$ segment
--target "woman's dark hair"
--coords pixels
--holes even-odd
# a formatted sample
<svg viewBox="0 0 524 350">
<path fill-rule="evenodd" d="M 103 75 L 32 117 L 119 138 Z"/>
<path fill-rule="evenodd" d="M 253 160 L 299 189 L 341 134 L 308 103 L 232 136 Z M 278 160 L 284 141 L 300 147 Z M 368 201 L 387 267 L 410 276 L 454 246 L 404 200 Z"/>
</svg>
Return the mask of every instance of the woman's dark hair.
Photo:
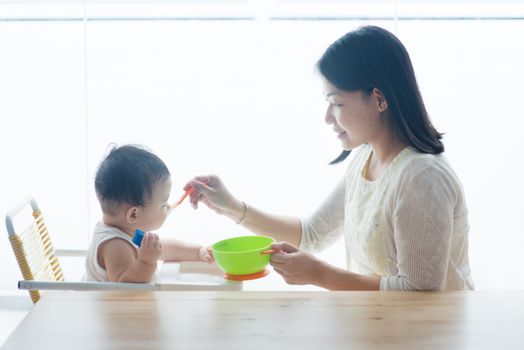
<svg viewBox="0 0 524 350">
<path fill-rule="evenodd" d="M 170 178 L 170 173 L 166 165 L 160 158 L 141 146 L 135 145 L 126 145 L 118 147 L 113 145 L 108 155 L 100 164 L 95 177 L 95 188 L 104 212 L 113 213 L 117 206 L 126 203 L 135 206 L 144 206 L 146 200 L 152 196 L 153 185 L 160 180 Z"/>
<path fill-rule="evenodd" d="M 387 102 L 393 130 L 403 142 L 422 153 L 438 154 L 444 152 L 444 146 L 441 141 L 442 135 L 435 129 L 430 120 L 417 84 L 413 67 L 407 50 L 396 36 L 384 29 L 374 26 L 364 26 L 348 33 L 343 36 L 328 47 L 318 62 L 317 67 L 322 76 L 338 89 L 346 91 L 363 91 L 370 94 L 374 87 L 381 91 Z M 341 162 L 349 155 L 350 151 L 344 150 L 331 164 Z"/>
</svg>

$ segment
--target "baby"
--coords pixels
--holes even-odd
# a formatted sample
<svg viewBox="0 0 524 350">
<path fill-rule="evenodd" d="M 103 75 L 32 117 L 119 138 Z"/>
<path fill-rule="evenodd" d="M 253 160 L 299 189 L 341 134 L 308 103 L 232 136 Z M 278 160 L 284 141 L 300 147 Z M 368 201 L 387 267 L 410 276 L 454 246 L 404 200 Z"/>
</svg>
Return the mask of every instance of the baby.
<svg viewBox="0 0 524 350">
<path fill-rule="evenodd" d="M 160 158 L 140 146 L 127 145 L 119 147 L 114 146 L 108 155 L 101 163 L 96 173 L 95 188 L 103 215 L 102 221 L 97 224 L 86 258 L 86 281 L 103 281 L 149 283 L 154 279 L 158 260 L 214 262 L 212 257 L 205 246 L 187 243 L 173 239 L 160 239 L 158 235 L 149 231 L 156 230 L 162 226 L 172 208 L 168 202 L 171 189 L 171 181 L 169 169 Z M 146 231 L 140 246 L 135 245 L 132 240 L 136 229 Z"/>
</svg>

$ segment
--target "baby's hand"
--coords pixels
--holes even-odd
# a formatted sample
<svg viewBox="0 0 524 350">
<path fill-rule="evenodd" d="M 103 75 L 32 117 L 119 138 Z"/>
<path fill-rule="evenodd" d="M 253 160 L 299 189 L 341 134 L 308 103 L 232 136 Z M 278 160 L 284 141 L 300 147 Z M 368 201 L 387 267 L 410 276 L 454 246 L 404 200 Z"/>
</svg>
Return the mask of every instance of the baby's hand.
<svg viewBox="0 0 524 350">
<path fill-rule="evenodd" d="M 210 263 L 214 263 L 214 259 L 211 248 L 209 247 L 207 247 L 201 246 L 199 250 L 199 261 Z"/>
<path fill-rule="evenodd" d="M 150 232 L 145 232 L 141 245 L 138 250 L 138 259 L 150 264 L 156 263 L 161 254 L 162 250 L 162 246 L 160 242 L 159 237 L 157 234 Z"/>
</svg>

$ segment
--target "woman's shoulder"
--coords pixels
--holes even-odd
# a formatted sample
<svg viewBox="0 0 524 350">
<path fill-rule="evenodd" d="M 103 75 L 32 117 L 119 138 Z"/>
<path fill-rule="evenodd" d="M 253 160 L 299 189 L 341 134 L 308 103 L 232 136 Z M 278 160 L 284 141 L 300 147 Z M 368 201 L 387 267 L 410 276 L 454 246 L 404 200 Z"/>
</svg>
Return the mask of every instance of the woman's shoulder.
<svg viewBox="0 0 524 350">
<path fill-rule="evenodd" d="M 434 185 L 439 182 L 448 184 L 448 186 L 461 190 L 461 184 L 459 179 L 444 154 L 432 154 L 422 153 L 410 148 L 403 160 L 400 161 L 392 180 L 398 183 L 410 184 L 411 186 L 418 185 L 424 186 L 429 185 Z"/>
<path fill-rule="evenodd" d="M 455 176 L 454 172 L 452 168 L 444 154 L 431 154 L 419 152 L 410 147 L 400 167 L 402 169 L 401 173 L 405 175 L 418 175 L 422 173 L 432 173 L 434 172 L 448 174 Z"/>
</svg>

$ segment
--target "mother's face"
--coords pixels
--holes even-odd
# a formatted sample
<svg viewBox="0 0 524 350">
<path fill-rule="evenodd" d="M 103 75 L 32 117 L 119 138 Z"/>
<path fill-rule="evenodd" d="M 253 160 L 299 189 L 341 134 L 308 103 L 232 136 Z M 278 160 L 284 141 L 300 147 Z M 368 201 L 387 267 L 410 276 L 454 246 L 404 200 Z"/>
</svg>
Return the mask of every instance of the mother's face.
<svg viewBox="0 0 524 350">
<path fill-rule="evenodd" d="M 374 92 L 368 96 L 363 92 L 359 91 L 354 92 L 339 90 L 326 79 L 322 77 L 323 90 L 326 100 L 329 104 L 325 116 L 325 120 L 328 125 L 332 125 L 332 129 L 340 140 L 344 149 L 349 150 L 353 149 L 365 143 L 370 143 L 377 135 L 383 127 L 383 121 L 380 115 L 379 100 Z"/>
</svg>

